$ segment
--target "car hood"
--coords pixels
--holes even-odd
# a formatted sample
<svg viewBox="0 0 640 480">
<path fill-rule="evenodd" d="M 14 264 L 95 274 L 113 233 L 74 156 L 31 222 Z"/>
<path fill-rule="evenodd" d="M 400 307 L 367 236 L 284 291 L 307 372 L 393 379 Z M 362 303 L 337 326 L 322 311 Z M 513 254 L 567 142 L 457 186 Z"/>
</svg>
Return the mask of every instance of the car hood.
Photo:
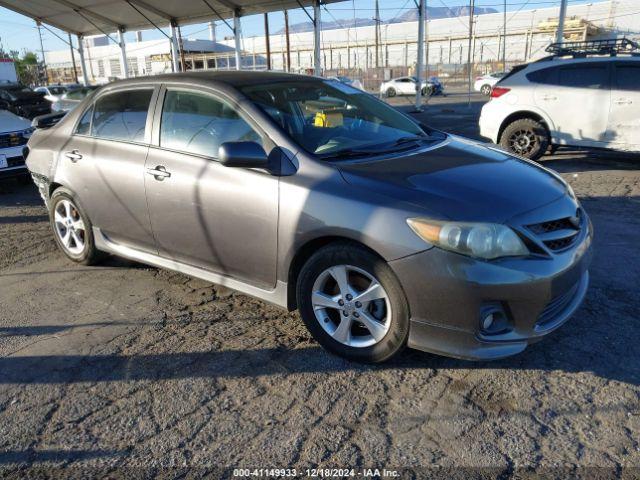
<svg viewBox="0 0 640 480">
<path fill-rule="evenodd" d="M 416 153 L 366 161 L 350 161 L 337 165 L 345 180 L 350 184 L 412 204 L 443 218 L 459 221 L 505 222 L 515 216 L 554 201 L 567 193 L 566 185 L 560 178 L 533 162 L 511 156 L 497 149 L 451 135 L 434 148 L 420 150 Z"/>
<path fill-rule="evenodd" d="M 10 132 L 24 130 L 30 127 L 31 123 L 30 121 L 5 110 L 0 110 L 0 133 Z"/>
</svg>

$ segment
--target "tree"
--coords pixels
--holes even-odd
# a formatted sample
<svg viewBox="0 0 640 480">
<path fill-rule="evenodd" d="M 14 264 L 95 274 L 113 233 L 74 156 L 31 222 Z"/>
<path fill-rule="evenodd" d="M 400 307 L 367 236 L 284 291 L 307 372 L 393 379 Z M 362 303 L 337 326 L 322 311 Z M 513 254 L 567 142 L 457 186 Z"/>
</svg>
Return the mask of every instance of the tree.
<svg viewBox="0 0 640 480">
<path fill-rule="evenodd" d="M 41 65 L 35 52 L 25 51 L 21 57 L 18 51 L 12 50 L 10 55 L 14 62 L 18 79 L 22 84 L 31 85 L 38 83 L 40 76 Z"/>
</svg>

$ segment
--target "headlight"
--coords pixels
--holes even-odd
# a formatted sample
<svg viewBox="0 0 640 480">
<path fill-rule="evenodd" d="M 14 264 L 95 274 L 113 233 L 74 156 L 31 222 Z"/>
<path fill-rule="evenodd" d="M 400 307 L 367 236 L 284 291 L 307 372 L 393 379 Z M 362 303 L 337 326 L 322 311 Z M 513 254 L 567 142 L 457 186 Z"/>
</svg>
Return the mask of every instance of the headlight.
<svg viewBox="0 0 640 480">
<path fill-rule="evenodd" d="M 443 222 L 417 218 L 408 218 L 407 223 L 416 234 L 424 240 L 441 248 L 474 257 L 489 259 L 510 256 L 518 256 L 527 255 L 529 251 L 520 238 L 514 231 L 505 225 L 488 223 Z"/>
</svg>

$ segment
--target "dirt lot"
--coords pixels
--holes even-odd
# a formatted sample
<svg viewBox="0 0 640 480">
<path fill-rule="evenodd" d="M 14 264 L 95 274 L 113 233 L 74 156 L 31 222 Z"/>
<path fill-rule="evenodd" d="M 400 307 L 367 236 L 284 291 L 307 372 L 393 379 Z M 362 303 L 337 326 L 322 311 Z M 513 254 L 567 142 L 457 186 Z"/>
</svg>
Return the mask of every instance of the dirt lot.
<svg viewBox="0 0 640 480">
<path fill-rule="evenodd" d="M 22 476 L 26 467 L 80 477 L 110 472 L 112 476 L 231 476 L 233 467 L 297 467 L 300 473 L 313 466 L 401 469 L 403 476 L 495 476 L 526 475 L 531 468 L 549 477 L 640 477 L 640 215 L 640 157 L 562 151 L 543 162 L 568 178 L 593 220 L 596 232 L 592 282 L 586 301 L 573 320 L 549 338 L 516 357 L 492 363 L 470 363 L 409 351 L 382 367 L 353 364 L 327 354 L 310 338 L 298 317 L 242 295 L 185 276 L 114 259 L 92 268 L 71 265 L 55 248 L 44 209 L 34 188 L 6 182 L 0 191 L 0 476 Z M 475 137 L 478 98 L 469 110 L 461 97 L 434 100 L 422 117 L 436 127 Z M 409 105 L 406 99 L 393 99 L 397 105 Z"/>
</svg>

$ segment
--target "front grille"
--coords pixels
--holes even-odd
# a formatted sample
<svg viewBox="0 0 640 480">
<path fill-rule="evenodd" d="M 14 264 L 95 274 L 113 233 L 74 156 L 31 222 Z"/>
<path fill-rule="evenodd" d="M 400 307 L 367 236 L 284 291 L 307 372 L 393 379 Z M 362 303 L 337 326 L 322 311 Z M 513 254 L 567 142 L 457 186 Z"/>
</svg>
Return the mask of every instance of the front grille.
<svg viewBox="0 0 640 480">
<path fill-rule="evenodd" d="M 556 297 L 550 301 L 538 317 L 537 324 L 538 327 L 544 327 L 553 323 L 555 319 L 559 316 L 572 301 L 576 293 L 579 286 L 579 281 L 566 292 Z"/>
<path fill-rule="evenodd" d="M 556 219 L 536 224 L 528 225 L 527 228 L 542 241 L 545 246 L 552 251 L 557 252 L 570 247 L 578 237 L 582 224 L 582 213 L 580 209 L 577 209 L 575 216 Z"/>
<path fill-rule="evenodd" d="M 19 134 L 5 134 L 0 136 L 0 148 L 7 148 L 25 145 L 27 143 L 28 139 Z"/>
</svg>

